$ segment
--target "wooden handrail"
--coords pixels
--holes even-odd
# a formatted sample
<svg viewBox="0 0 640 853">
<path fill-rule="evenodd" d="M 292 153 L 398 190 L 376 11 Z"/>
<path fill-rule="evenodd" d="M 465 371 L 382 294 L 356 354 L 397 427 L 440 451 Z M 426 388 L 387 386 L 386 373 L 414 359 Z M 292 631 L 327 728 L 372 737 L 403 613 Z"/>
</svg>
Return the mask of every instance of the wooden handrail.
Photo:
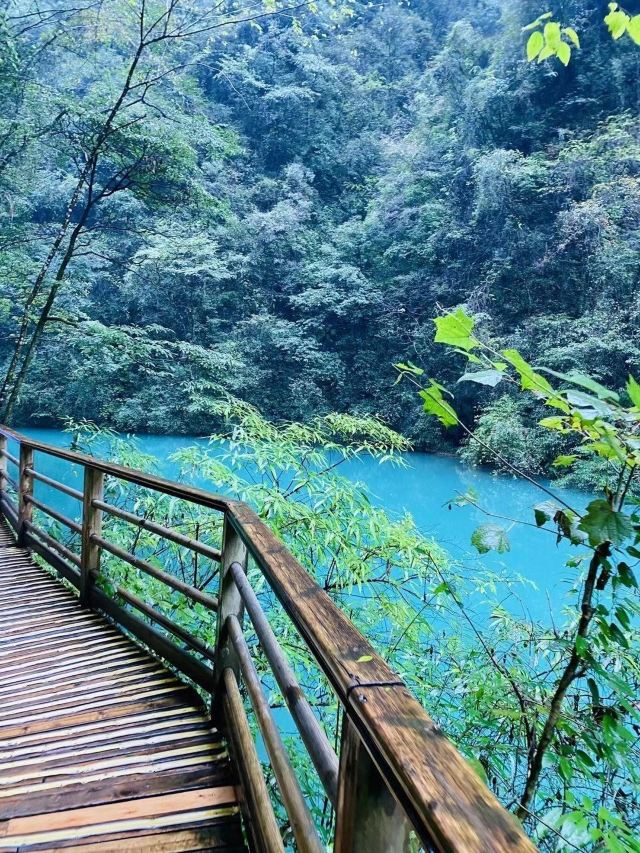
<svg viewBox="0 0 640 853">
<path fill-rule="evenodd" d="M 232 565 L 238 562 L 242 586 L 247 555 L 252 557 L 328 680 L 343 709 L 344 725 L 338 785 L 336 853 L 377 852 L 405 849 L 403 838 L 408 838 L 401 821 L 408 819 L 427 850 L 467 853 L 530 853 L 536 849 L 514 818 L 502 806 L 393 671 L 249 505 L 225 497 L 31 439 L 2 426 L 0 437 L 18 441 L 25 460 L 36 450 L 90 470 L 177 498 L 224 514 L 225 530 L 221 561 L 216 658 L 213 683 L 222 695 L 231 677 L 249 671 L 241 635 L 243 599 L 235 584 Z M 92 588 L 88 598 L 130 629 L 140 621 Z M 166 640 L 145 627 L 151 647 L 168 649 Z M 188 665 L 201 685 L 206 684 L 205 670 L 198 661 Z M 101 537 L 92 534 L 89 541 L 127 559 Z M 389 807 L 381 791 L 403 807 L 400 813 Z M 385 840 L 385 827 L 394 831 L 393 848 Z M 87 505 L 103 510 L 109 508 L 101 498 Z M 220 694 L 217 708 L 231 707 Z M 167 652 L 182 661 L 183 650 Z M 0 509 L 9 505 L 0 493 Z M 27 531 L 34 529 L 30 518 L 24 526 Z M 253 600 L 245 588 L 244 601 Z M 141 560 L 128 554 L 129 562 Z M 34 477 L 47 482 L 43 474 Z M 240 667 L 239 648 L 244 665 Z"/>
<path fill-rule="evenodd" d="M 84 467 L 89 467 L 106 475 L 161 493 L 221 512 L 225 511 L 229 501 L 222 496 L 211 493 L 201 488 L 179 483 L 124 466 L 109 462 L 81 453 L 50 445 L 28 437 L 5 426 L 0 426 L 0 434 L 34 450 Z"/>
</svg>

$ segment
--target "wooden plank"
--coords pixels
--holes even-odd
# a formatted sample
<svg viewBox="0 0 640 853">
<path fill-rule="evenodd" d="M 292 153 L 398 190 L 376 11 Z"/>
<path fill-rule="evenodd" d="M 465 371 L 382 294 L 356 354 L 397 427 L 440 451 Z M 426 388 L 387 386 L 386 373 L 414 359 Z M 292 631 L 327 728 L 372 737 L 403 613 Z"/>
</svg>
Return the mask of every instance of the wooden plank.
<svg viewBox="0 0 640 853">
<path fill-rule="evenodd" d="M 106 804 L 69 810 L 43 815 L 9 819 L 0 826 L 0 836 L 4 839 L 10 835 L 37 832 L 45 825 L 48 831 L 78 827 L 91 826 L 95 824 L 141 817 L 155 817 L 163 815 L 170 815 L 176 812 L 208 808 L 235 803 L 235 793 L 232 787 L 226 787 L 199 789 L 153 797 L 147 797 L 114 804 Z"/>
<path fill-rule="evenodd" d="M 74 714 L 55 723 L 55 737 L 60 741 L 65 738 L 80 736 L 94 738 L 100 736 L 95 733 L 118 731 L 123 726 L 153 725 L 190 715 L 197 714 L 198 718 L 204 720 L 200 710 L 187 704 L 173 703 L 167 706 L 156 703 L 156 707 L 153 708 L 144 704 L 124 705 L 120 708 L 110 708 L 108 713 L 100 717 Z M 51 729 L 27 727 L 26 731 L 21 730 L 10 737 L 3 736 L 2 744 L 5 749 L 42 742 L 49 742 Z"/>
<path fill-rule="evenodd" d="M 111 769 L 122 770 L 140 765 L 160 764 L 172 759 L 187 759 L 203 757 L 209 762 L 216 753 L 207 738 L 207 742 L 197 743 L 184 742 L 178 745 L 170 743 L 152 750 L 144 749 L 110 757 L 106 757 L 99 754 L 86 760 L 67 761 L 63 764 L 47 767 L 46 778 L 49 782 L 58 776 L 64 779 L 78 778 Z M 0 797 L 8 796 L 12 787 L 20 786 L 31 780 L 40 780 L 43 776 L 42 770 L 35 766 L 14 767 L 3 774 L 3 786 Z"/>
<path fill-rule="evenodd" d="M 34 616 L 49 612 L 54 605 L 57 611 L 62 614 L 77 610 L 77 600 L 71 596 L 62 588 L 59 594 L 51 592 L 44 596 L 39 596 L 21 601 L 5 600 L 0 604 L 0 620 L 10 619 L 13 615 L 18 616 L 22 614 L 24 609 L 25 603 L 28 605 L 30 615 Z"/>
<path fill-rule="evenodd" d="M 229 776 L 228 761 L 223 757 L 191 767 L 177 770 L 157 771 L 151 774 L 138 774 L 134 773 L 114 779 L 90 783 L 85 781 L 67 784 L 61 789 L 39 793 L 35 792 L 27 796 L 8 797 L 1 801 L 3 820 L 12 817 L 34 815 L 68 809 L 70 802 L 76 807 L 88 805 L 96 805 L 130 799 L 133 791 L 139 796 L 147 796 L 228 784 Z"/>
<path fill-rule="evenodd" d="M 72 627 L 61 623 L 56 626 L 52 626 L 34 631 L 30 634 L 17 634 L 4 643 L 0 643 L 0 656 L 10 655 L 12 651 L 33 647 L 35 641 L 46 646 L 52 641 L 66 637 L 82 638 L 89 639 L 95 636 L 96 623 L 92 621 L 92 617 L 87 616 L 85 621 L 76 622 Z"/>
<path fill-rule="evenodd" d="M 142 701 L 140 697 L 136 697 L 136 701 L 122 699 L 119 703 L 111 705 L 104 705 L 86 710 L 76 710 L 56 719 L 41 718 L 27 722 L 23 721 L 3 728 L 0 735 L 4 744 L 13 738 L 70 726 L 74 727 L 106 720 L 111 721 L 118 718 L 130 716 L 135 717 L 146 712 L 175 708 L 179 709 L 185 704 L 194 705 L 194 691 L 185 685 L 181 690 L 175 693 L 169 692 L 149 697 Z"/>
<path fill-rule="evenodd" d="M 107 632 L 102 636 L 97 635 L 89 640 L 73 637 L 67 642 L 48 642 L 46 648 L 39 648 L 34 650 L 28 647 L 20 650 L 10 656 L 10 661 L 3 660 L 0 669 L 3 673 L 11 671 L 11 666 L 15 663 L 19 670 L 26 661 L 36 661 L 51 660 L 53 654 L 58 661 L 65 658 L 73 657 L 81 650 L 89 650 L 97 646 L 106 650 L 120 648 L 130 644 L 124 636 L 114 630 L 111 634 Z M 7 658 L 8 653 L 1 657 Z"/>
<path fill-rule="evenodd" d="M 213 674 L 211 669 L 192 656 L 185 652 L 149 625 L 114 602 L 97 587 L 92 586 L 90 592 L 90 600 L 92 607 L 100 610 L 110 616 L 159 655 L 173 665 L 181 672 L 205 690 L 210 691 L 213 683 Z"/>
<path fill-rule="evenodd" d="M 124 647 L 121 651 L 98 653 L 93 656 L 87 656 L 72 659 L 62 663 L 58 666 L 47 665 L 47 661 L 40 661 L 40 667 L 32 665 L 22 665 L 18 667 L 18 672 L 0 679 L 0 691 L 6 682 L 20 691 L 20 685 L 24 684 L 33 685 L 34 677 L 43 676 L 48 684 L 53 684 L 73 678 L 76 673 L 90 675 L 140 664 L 149 660 L 140 652 L 132 651 L 130 647 Z M 6 671 L 3 666 L 1 671 L 4 675 Z"/>
<path fill-rule="evenodd" d="M 139 698 L 148 698 L 179 692 L 183 689 L 167 671 L 167 676 L 148 680 L 148 687 L 142 690 L 138 684 L 123 686 L 116 690 L 110 690 L 97 691 L 87 696 L 83 702 L 72 696 L 49 702 L 45 702 L 32 705 L 30 713 L 25 714 L 24 709 L 10 709 L 4 712 L 0 721 L 0 735 L 4 727 L 14 724 L 17 717 L 25 723 L 48 717 L 53 718 L 65 715 L 70 708 L 74 708 L 80 711 L 104 707 L 126 701 L 126 693 Z"/>
<path fill-rule="evenodd" d="M 80 612 L 76 609 L 71 613 L 60 613 L 57 609 L 44 614 L 35 616 L 31 618 L 28 613 L 23 619 L 4 619 L 0 639 L 0 645 L 12 644 L 22 637 L 33 638 L 50 633 L 51 628 L 57 630 L 74 629 L 78 626 L 97 626 L 101 623 L 89 614 Z"/>
<path fill-rule="evenodd" d="M 58 844 L 55 848 L 37 847 L 39 853 L 52 853 L 63 848 L 66 853 L 123 853 L 123 838 L 126 839 L 126 853 L 179 853 L 223 849 L 225 853 L 247 853 L 243 843 L 241 830 L 237 821 L 218 820 L 215 825 L 208 825 L 177 831 L 172 829 L 159 833 L 148 834 L 146 831 L 135 836 L 130 833 L 105 836 L 99 841 L 88 839 L 85 844 Z"/>
<path fill-rule="evenodd" d="M 228 755 L 219 735 L 202 713 L 197 695 L 144 650 L 97 615 L 80 611 L 77 599 L 35 566 L 23 549 L 0 549 L 0 625 L 0 820 L 0 850 L 88 849 L 141 850 L 183 849 L 187 842 L 191 849 L 243 849 L 236 793 L 231 785 Z"/>
<path fill-rule="evenodd" d="M 99 750 L 102 745 L 114 744 L 124 750 L 131 741 L 144 737 L 150 742 L 165 735 L 180 732 L 196 732 L 207 735 L 216 746 L 222 743 L 216 730 L 212 730 L 196 711 L 190 712 L 181 709 L 180 717 L 164 719 L 154 716 L 149 721 L 130 724 L 128 720 L 120 721 L 118 725 L 107 727 L 88 727 L 73 729 L 56 729 L 54 739 L 45 734 L 41 737 L 20 739 L 5 748 L 4 741 L 0 747 L 0 763 L 21 758 L 35 758 L 44 754 L 52 756 L 77 749 L 79 754 L 87 747 L 95 747 Z"/>
<path fill-rule="evenodd" d="M 176 732 L 142 737 L 121 742 L 113 741 L 99 745 L 91 744 L 81 747 L 77 746 L 70 750 L 56 750 L 40 749 L 37 754 L 19 758 L 14 758 L 0 762 L 0 779 L 13 778 L 13 773 L 31 772 L 36 770 L 48 776 L 50 770 L 72 768 L 85 763 L 90 766 L 94 760 L 110 760 L 119 756 L 123 761 L 122 767 L 132 756 L 153 754 L 161 759 L 163 748 L 170 749 L 174 747 L 206 747 L 213 756 L 224 751 L 223 745 L 213 742 L 208 732 L 200 730 L 186 731 L 181 729 Z"/>
<path fill-rule="evenodd" d="M 83 696 L 90 691 L 92 696 L 110 695 L 106 691 L 112 691 L 122 685 L 129 685 L 137 683 L 157 683 L 160 678 L 163 684 L 171 677 L 165 668 L 160 666 L 157 661 L 151 659 L 146 663 L 127 668 L 120 668 L 104 673 L 87 672 L 83 676 L 66 682 L 48 683 L 42 686 L 19 690 L 0 698 L 0 717 L 7 711 L 11 714 L 11 709 L 26 706 L 32 709 L 38 707 L 44 700 L 49 706 L 54 702 L 62 701 L 75 694 Z"/>
<path fill-rule="evenodd" d="M 30 797 L 48 792 L 59 791 L 63 796 L 71 784 L 80 783 L 84 784 L 97 783 L 106 783 L 108 779 L 112 785 L 114 780 L 130 777 L 134 773 L 140 775 L 145 774 L 155 778 L 157 774 L 166 771 L 182 772 L 187 769 L 203 766 L 209 766 L 212 762 L 212 756 L 205 754 L 188 754 L 164 758 L 160 760 L 140 762 L 127 767 L 122 767 L 117 764 L 89 772 L 85 772 L 80 779 L 75 777 L 63 777 L 28 780 L 23 784 L 0 790 L 0 809 L 5 800 L 19 796 Z"/>
<path fill-rule="evenodd" d="M 237 814 L 238 810 L 235 800 L 235 790 L 231 787 L 210 788 L 139 799 L 36 816 L 10 818 L 0 829 L 0 836 L 3 846 L 23 846 L 105 835 L 120 831 L 160 828 L 164 826 L 177 827 L 191 823 L 208 821 L 219 817 Z"/>
</svg>

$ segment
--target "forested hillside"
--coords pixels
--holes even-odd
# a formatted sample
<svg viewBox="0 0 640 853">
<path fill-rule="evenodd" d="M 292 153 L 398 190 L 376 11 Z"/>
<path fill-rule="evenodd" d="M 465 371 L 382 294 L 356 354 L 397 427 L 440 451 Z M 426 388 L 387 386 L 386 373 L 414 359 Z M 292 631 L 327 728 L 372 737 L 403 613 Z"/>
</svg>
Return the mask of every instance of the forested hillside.
<svg viewBox="0 0 640 853">
<path fill-rule="evenodd" d="M 613 41 L 602 21 L 607 6 L 599 0 L 566 0 L 553 6 L 557 18 L 580 32 L 581 44 L 566 68 L 555 59 L 528 64 L 521 28 L 545 10 L 537 0 L 474 0 L 322 4 L 281 14 L 241 5 L 202 25 L 195 10 L 180 30 L 145 46 L 135 78 L 102 142 L 100 137 L 136 54 L 138 34 L 132 7 L 116 2 L 83 8 L 59 0 L 45 13 L 23 2 L 7 6 L 2 22 L 0 357 L 8 370 L 17 346 L 29 360 L 22 384 L 5 414 L 20 422 L 57 423 L 65 414 L 128 430 L 206 432 L 214 428 L 208 402 L 223 386 L 272 416 L 300 418 L 331 410 L 376 413 L 430 449 L 454 440 L 423 419 L 408 388 L 395 385 L 394 362 L 412 360 L 440 377 L 459 375 L 432 341 L 436 311 L 465 302 L 488 334 L 557 369 L 580 368 L 618 388 L 640 364 L 639 288 L 640 212 L 640 51 L 629 38 Z M 457 402 L 468 419 L 501 395 L 474 385 Z M 498 417 L 519 420 L 521 404 L 498 401 Z M 32 353 L 26 343 L 49 299 Z"/>
</svg>

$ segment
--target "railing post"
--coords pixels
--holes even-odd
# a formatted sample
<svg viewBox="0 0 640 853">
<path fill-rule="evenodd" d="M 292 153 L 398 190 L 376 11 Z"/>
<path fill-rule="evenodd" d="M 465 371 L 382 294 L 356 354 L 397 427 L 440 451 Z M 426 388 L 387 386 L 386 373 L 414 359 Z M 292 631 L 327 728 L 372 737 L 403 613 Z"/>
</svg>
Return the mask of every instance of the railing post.
<svg viewBox="0 0 640 853">
<path fill-rule="evenodd" d="M 8 442 L 7 437 L 0 433 L 0 498 L 7 490 L 7 484 L 6 477 L 8 473 L 7 459 L 4 454 L 7 452 Z"/>
<path fill-rule="evenodd" d="M 221 701 L 223 689 L 223 673 L 226 668 L 232 668 L 239 684 L 240 681 L 240 666 L 226 627 L 226 619 L 234 614 L 242 625 L 243 605 L 241 596 L 237 588 L 230 570 L 231 564 L 238 562 L 246 572 L 248 555 L 246 546 L 229 521 L 225 513 L 224 519 L 222 553 L 220 571 L 219 598 L 217 621 L 216 650 L 214 672 L 214 689 L 212 699 L 212 716 L 218 716 L 221 709 Z"/>
<path fill-rule="evenodd" d="M 32 448 L 22 442 L 21 441 L 19 453 L 19 483 L 18 506 L 18 520 L 17 543 L 20 546 L 24 546 L 27 531 L 25 526 L 32 521 L 33 510 L 33 506 L 27 499 L 33 494 L 33 479 L 26 469 L 32 469 L 34 462 L 34 452 Z"/>
<path fill-rule="evenodd" d="M 338 790 L 337 814 L 334 849 L 335 853 L 406 853 L 409 848 L 410 825 L 404 811 L 392 795 L 365 747 L 359 734 L 345 714 L 343 719 Z"/>
<path fill-rule="evenodd" d="M 85 466 L 84 473 L 82 530 L 81 559 L 80 594 L 80 605 L 89 607 L 89 596 L 92 579 L 92 572 L 98 572 L 99 568 L 101 548 L 90 538 L 94 535 L 100 536 L 102 525 L 102 511 L 93 505 L 94 500 L 103 501 L 103 489 L 104 477 L 103 473 L 89 466 Z"/>
</svg>

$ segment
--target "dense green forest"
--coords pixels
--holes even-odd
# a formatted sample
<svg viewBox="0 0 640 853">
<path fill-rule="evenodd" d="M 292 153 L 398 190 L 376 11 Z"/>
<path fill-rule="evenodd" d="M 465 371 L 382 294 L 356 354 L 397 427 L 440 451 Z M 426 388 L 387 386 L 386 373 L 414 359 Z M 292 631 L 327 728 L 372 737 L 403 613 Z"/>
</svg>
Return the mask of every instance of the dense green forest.
<svg viewBox="0 0 640 853">
<path fill-rule="evenodd" d="M 629 37 L 613 41 L 602 21 L 607 6 L 595 0 L 567 0 L 553 7 L 558 19 L 575 27 L 582 39 L 567 68 L 555 59 L 528 64 L 522 28 L 543 11 L 535 0 L 427 0 L 423 2 L 345 3 L 273 15 L 268 9 L 228 9 L 202 24 L 183 20 L 182 31 L 143 46 L 132 89 L 122 88 L 138 46 L 135 16 L 127 4 L 52 4 L 46 13 L 26 4 L 9 5 L 2 20 L 0 175 L 3 219 L 0 289 L 0 357 L 7 367 L 22 340 L 14 380 L 43 306 L 51 302 L 19 389 L 10 378 L 2 392 L 16 422 L 56 423 L 70 415 L 132 431 L 207 433 L 215 427 L 209 401 L 224 387 L 271 415 L 304 419 L 330 410 L 377 414 L 427 449 L 441 449 L 461 439 L 455 429 L 446 434 L 423 418 L 404 385 L 394 386 L 394 362 L 412 360 L 444 378 L 457 376 L 457 364 L 432 344 L 432 319 L 438 309 L 464 303 L 494 339 L 562 371 L 577 365 L 618 388 L 640 364 L 638 313 L 640 51 Z M 523 406 L 488 388 L 466 388 L 457 406 L 469 421 L 483 408 L 496 416 L 534 471 L 553 458 L 523 427 Z M 226 19 L 255 19 L 221 27 Z"/>
</svg>

